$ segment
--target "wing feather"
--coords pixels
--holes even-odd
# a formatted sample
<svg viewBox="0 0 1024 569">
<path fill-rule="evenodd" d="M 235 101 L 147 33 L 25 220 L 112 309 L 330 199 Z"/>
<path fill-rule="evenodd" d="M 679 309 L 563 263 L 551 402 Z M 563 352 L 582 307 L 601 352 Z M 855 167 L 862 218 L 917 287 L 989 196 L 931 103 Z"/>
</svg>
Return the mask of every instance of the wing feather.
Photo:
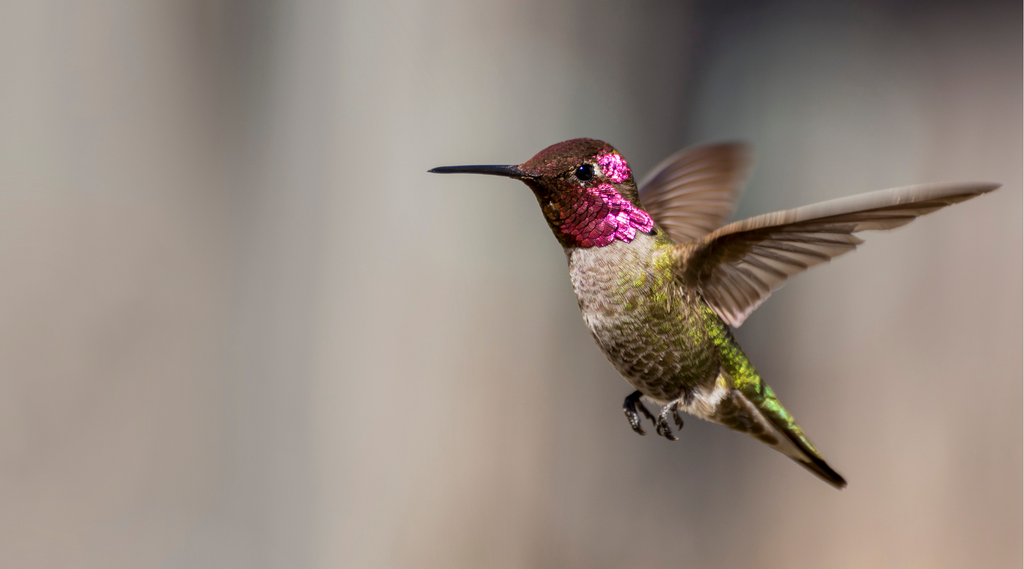
<svg viewBox="0 0 1024 569">
<path fill-rule="evenodd" d="M 915 218 L 994 190 L 1000 184 L 986 183 L 962 183 L 958 184 L 931 184 L 883 190 L 759 216 L 736 222 L 711 232 L 696 242 L 683 242 L 674 249 L 677 273 L 685 284 L 698 288 L 710 306 L 729 324 L 736 327 L 791 276 L 855 249 L 863 240 L 852 234 L 868 230 L 887 230 L 905 225 Z"/>
<path fill-rule="evenodd" d="M 736 143 L 726 143 L 682 149 L 665 160 L 639 184 L 639 193 L 642 204 L 653 220 L 667 232 L 678 243 L 695 241 L 721 226 L 732 214 L 746 178 L 751 160 L 751 151 L 748 146 Z"/>
</svg>

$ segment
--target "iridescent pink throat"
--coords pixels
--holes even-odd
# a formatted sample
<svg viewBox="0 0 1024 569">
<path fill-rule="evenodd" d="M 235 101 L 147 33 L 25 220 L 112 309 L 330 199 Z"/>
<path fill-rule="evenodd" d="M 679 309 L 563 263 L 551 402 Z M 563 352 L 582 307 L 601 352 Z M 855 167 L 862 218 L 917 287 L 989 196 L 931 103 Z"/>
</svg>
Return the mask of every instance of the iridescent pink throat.
<svg viewBox="0 0 1024 569">
<path fill-rule="evenodd" d="M 654 223 L 648 214 L 620 195 L 611 184 L 604 183 L 594 187 L 583 188 L 572 204 L 566 204 L 559 212 L 559 229 L 570 245 L 584 247 L 602 247 L 613 243 L 616 239 L 629 243 L 635 238 L 637 230 L 644 232 L 651 232 Z M 628 179 L 631 173 L 625 160 L 615 153 L 603 153 L 597 157 L 604 176 L 613 182 L 620 183 Z"/>
</svg>

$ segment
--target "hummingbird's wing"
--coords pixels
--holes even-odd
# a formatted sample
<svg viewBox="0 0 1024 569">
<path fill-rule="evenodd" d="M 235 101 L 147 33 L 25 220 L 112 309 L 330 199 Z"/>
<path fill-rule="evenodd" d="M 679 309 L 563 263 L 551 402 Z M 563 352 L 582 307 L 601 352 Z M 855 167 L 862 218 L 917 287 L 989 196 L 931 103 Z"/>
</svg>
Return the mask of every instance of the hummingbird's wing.
<svg viewBox="0 0 1024 569">
<path fill-rule="evenodd" d="M 878 191 L 754 217 L 727 225 L 707 235 L 697 243 L 682 243 L 673 249 L 677 274 L 687 285 L 697 287 L 706 301 L 722 319 L 735 328 L 791 276 L 852 250 L 863 241 L 852 234 L 866 230 L 887 230 L 907 224 L 915 218 L 994 190 L 1001 185 L 992 183 L 953 183 L 920 185 Z"/>
<path fill-rule="evenodd" d="M 639 183 L 639 194 L 642 205 L 656 223 L 662 227 L 678 243 L 692 242 L 721 227 L 734 211 L 752 160 L 752 152 L 749 146 L 737 143 L 724 143 L 683 149 L 664 160 Z"/>
</svg>

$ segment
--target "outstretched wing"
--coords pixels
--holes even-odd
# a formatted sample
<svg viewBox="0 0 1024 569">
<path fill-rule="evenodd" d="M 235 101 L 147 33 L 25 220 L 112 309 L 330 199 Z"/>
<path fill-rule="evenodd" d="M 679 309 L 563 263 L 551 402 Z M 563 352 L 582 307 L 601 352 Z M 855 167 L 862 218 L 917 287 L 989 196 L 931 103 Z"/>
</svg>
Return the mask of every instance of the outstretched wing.
<svg viewBox="0 0 1024 569">
<path fill-rule="evenodd" d="M 683 149 L 667 158 L 642 180 L 639 186 L 639 196 L 644 208 L 659 225 L 678 243 L 692 242 L 721 227 L 732 214 L 748 174 L 752 151 L 747 145 L 736 143 L 724 143 Z"/>
<path fill-rule="evenodd" d="M 863 241 L 853 234 L 864 230 L 888 230 L 907 224 L 915 218 L 994 190 L 1000 185 L 987 182 L 919 185 L 878 191 L 754 217 L 727 225 L 707 235 L 697 243 L 681 243 L 674 250 L 677 275 L 687 284 L 698 288 L 709 305 L 730 325 L 736 327 L 791 276 L 852 250 Z"/>
</svg>

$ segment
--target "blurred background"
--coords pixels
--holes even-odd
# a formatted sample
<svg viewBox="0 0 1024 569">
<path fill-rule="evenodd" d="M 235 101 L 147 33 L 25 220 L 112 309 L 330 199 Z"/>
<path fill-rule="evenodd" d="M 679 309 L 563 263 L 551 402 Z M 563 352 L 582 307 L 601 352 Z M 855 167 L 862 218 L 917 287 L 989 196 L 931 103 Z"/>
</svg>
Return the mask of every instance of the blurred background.
<svg viewBox="0 0 1024 569">
<path fill-rule="evenodd" d="M 0 540 L 0 558 L 10 567 L 324 568 L 627 567 L 1021 567 L 1022 553 L 1022 210 L 1022 15 L 1020 2 L 847 1 L 547 2 L 512 0 L 296 2 L 248 1 L 0 1 Z M 757 146 L 757 164 L 736 215 L 741 217 L 887 187 L 934 181 L 993 180 L 1003 189 L 869 240 L 859 251 L 791 281 L 736 331 L 749 356 L 850 487 L 838 492 L 760 443 L 715 425 L 689 419 L 678 443 L 633 434 L 620 409 L 630 389 L 600 354 L 580 319 L 561 251 L 526 187 L 500 178 L 427 176 L 439 164 L 521 163 L 549 144 L 583 135 L 614 143 L 640 176 L 683 145 L 740 138 Z"/>
</svg>

